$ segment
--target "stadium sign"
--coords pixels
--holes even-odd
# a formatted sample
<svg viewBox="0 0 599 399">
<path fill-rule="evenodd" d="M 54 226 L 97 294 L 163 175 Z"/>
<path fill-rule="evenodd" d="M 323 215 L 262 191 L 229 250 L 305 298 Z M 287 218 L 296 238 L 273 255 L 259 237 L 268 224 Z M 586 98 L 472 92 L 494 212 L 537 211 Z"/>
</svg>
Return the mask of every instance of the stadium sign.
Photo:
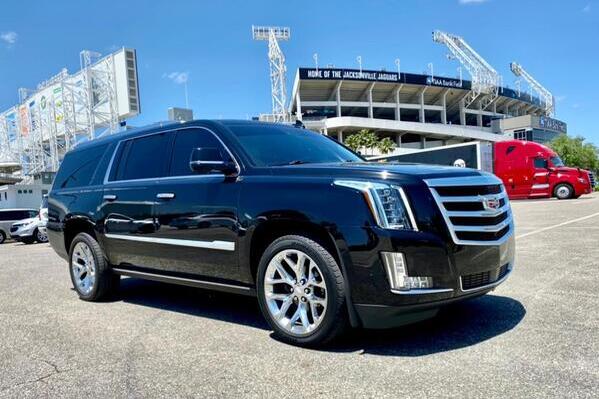
<svg viewBox="0 0 599 399">
<path fill-rule="evenodd" d="M 545 129 L 556 131 L 562 133 L 566 133 L 567 131 L 567 125 L 566 123 L 559 120 L 544 116 L 540 116 L 539 119 L 539 127 Z"/>
<path fill-rule="evenodd" d="M 406 73 L 399 74 L 395 72 L 331 68 L 299 68 L 299 78 L 302 80 L 341 80 L 364 81 L 394 83 L 404 83 L 409 84 L 435 86 L 470 90 L 470 82 L 457 79 L 436 77 L 428 75 L 422 75 Z"/>
</svg>

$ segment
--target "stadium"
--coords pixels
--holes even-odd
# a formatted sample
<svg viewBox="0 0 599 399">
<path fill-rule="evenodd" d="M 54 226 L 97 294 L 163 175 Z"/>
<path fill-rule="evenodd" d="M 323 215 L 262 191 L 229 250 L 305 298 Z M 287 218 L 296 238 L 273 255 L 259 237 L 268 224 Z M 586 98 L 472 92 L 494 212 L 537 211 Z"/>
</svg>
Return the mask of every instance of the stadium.
<svg viewBox="0 0 599 399">
<path fill-rule="evenodd" d="M 296 74 L 291 97 L 290 112 L 308 128 L 341 140 L 361 129 L 373 130 L 379 137 L 390 137 L 396 144 L 397 151 L 429 148 L 475 140 L 486 141 L 496 141 L 513 138 L 545 142 L 566 131 L 565 124 L 549 117 L 547 111 L 539 98 L 501 86 L 493 101 L 485 104 L 483 98 L 471 100 L 475 96 L 470 81 L 444 77 L 382 71 L 361 71 L 353 69 L 329 69 L 299 68 Z"/>
</svg>

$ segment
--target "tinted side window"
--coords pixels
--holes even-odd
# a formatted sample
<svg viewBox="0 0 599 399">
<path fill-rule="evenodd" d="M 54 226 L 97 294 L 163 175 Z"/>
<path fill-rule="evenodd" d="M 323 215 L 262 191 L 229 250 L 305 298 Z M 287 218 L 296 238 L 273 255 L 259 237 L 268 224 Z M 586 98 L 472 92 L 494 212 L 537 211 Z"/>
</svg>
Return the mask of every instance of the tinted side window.
<svg viewBox="0 0 599 399">
<path fill-rule="evenodd" d="M 54 189 L 73 188 L 89 185 L 96 168 L 108 145 L 104 145 L 99 147 L 94 147 L 80 151 L 77 151 L 67 154 L 61 165 L 58 173 L 55 179 L 54 184 Z"/>
<path fill-rule="evenodd" d="M 116 173 L 116 180 L 128 180 L 150 178 L 163 177 L 165 168 L 165 161 L 167 157 L 168 141 L 168 136 L 164 133 L 153 135 L 130 140 L 125 143 L 122 151 L 118 151 L 121 153 L 121 158 L 118 164 L 118 169 Z"/>
<path fill-rule="evenodd" d="M 536 168 L 540 168 L 547 169 L 548 165 L 547 160 L 543 158 L 535 158 L 534 161 L 534 167 Z"/>
<path fill-rule="evenodd" d="M 222 148 L 222 146 L 216 137 L 209 131 L 202 129 L 185 129 L 177 132 L 175 139 L 170 166 L 170 176 L 178 176 L 191 175 L 192 173 L 189 164 L 192 152 L 194 148 Z"/>
</svg>

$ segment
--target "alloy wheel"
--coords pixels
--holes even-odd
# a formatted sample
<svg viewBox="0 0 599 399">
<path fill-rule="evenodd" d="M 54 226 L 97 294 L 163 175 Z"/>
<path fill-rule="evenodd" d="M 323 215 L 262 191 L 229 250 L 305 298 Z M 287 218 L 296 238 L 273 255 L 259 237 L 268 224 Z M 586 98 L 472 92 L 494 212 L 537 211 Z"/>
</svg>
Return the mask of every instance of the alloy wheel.
<svg viewBox="0 0 599 399">
<path fill-rule="evenodd" d="M 264 293 L 268 310 L 271 316 L 281 328 L 291 335 L 300 336 L 308 335 L 318 328 L 323 319 L 327 309 L 327 289 L 325 280 L 318 264 L 304 252 L 293 249 L 287 249 L 276 254 L 268 264 L 264 278 Z"/>
<path fill-rule="evenodd" d="M 38 229 L 36 234 L 36 238 L 38 242 L 44 243 L 48 241 L 48 239 L 47 234 L 43 232 Z"/>
<path fill-rule="evenodd" d="M 79 292 L 84 295 L 88 295 L 94 288 L 96 274 L 95 261 L 91 250 L 85 242 L 78 242 L 73 249 L 73 254 L 71 258 L 71 270 L 76 287 Z"/>
</svg>

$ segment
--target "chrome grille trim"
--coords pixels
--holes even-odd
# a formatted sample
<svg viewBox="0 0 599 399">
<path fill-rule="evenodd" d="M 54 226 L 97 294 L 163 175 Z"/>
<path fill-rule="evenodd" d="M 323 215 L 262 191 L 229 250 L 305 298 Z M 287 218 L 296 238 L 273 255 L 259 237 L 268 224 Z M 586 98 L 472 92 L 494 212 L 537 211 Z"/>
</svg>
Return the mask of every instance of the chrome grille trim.
<svg viewBox="0 0 599 399">
<path fill-rule="evenodd" d="M 513 216 L 506 191 L 501 181 L 493 175 L 487 173 L 477 176 L 458 177 L 429 179 L 424 180 L 428 187 L 444 219 L 454 243 L 461 245 L 500 245 L 507 241 L 513 235 L 514 231 Z M 501 185 L 501 192 L 497 194 L 491 194 L 468 196 L 441 196 L 435 188 L 440 187 L 486 186 L 487 186 L 492 185 Z M 448 211 L 445 207 L 444 203 L 449 202 L 475 202 L 483 204 L 485 200 L 501 200 L 502 198 L 506 203 L 500 208 L 495 210 L 473 211 Z M 506 219 L 494 225 L 460 225 L 454 224 L 451 220 L 452 217 L 495 217 L 507 212 Z M 507 228 L 505 234 L 496 240 L 474 240 L 460 239 L 457 234 L 462 232 L 475 233 L 495 233 Z"/>
</svg>

